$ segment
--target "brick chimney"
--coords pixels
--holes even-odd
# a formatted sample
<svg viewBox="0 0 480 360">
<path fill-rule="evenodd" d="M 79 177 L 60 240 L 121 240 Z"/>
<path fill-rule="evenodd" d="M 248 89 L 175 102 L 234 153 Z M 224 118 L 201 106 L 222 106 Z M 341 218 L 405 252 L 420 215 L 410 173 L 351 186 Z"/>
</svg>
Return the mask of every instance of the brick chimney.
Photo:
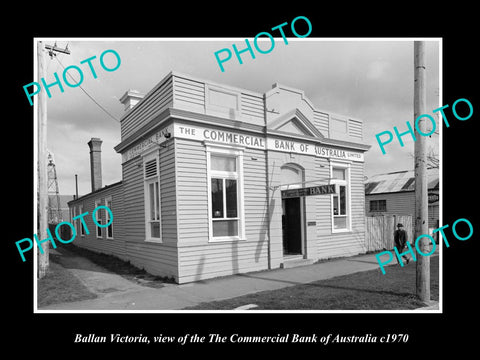
<svg viewBox="0 0 480 360">
<path fill-rule="evenodd" d="M 126 111 L 134 107 L 145 95 L 135 90 L 129 89 L 131 90 L 126 91 L 122 97 L 118 100 L 123 104 L 124 104 L 125 108 L 124 110 Z"/>
<path fill-rule="evenodd" d="M 99 138 L 92 138 L 88 143 L 90 150 L 90 158 L 91 174 L 91 178 L 92 192 L 101 188 L 102 188 L 102 181 L 101 158 L 101 148 L 102 140 Z"/>
</svg>

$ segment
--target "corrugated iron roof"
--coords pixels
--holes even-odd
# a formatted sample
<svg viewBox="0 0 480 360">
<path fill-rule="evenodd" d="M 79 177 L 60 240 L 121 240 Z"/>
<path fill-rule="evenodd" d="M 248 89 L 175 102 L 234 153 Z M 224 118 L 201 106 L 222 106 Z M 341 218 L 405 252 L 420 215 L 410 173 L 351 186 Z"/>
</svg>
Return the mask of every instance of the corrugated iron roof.
<svg viewBox="0 0 480 360">
<path fill-rule="evenodd" d="M 383 174 L 374 175 L 365 181 L 365 194 L 375 194 L 408 191 L 415 191 L 415 185 L 414 170 L 406 170 L 404 171 L 400 171 Z M 439 189 L 439 169 L 427 169 L 428 181 L 428 189 Z"/>
</svg>

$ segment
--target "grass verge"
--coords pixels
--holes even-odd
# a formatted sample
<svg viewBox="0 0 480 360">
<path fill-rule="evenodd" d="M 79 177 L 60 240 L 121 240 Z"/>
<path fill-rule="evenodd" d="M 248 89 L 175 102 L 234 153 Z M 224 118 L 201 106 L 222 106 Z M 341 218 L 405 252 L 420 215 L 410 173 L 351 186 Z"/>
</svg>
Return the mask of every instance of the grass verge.
<svg viewBox="0 0 480 360">
<path fill-rule="evenodd" d="M 155 288 L 162 288 L 166 282 L 173 282 L 173 278 L 167 278 L 155 276 L 148 273 L 143 269 L 138 268 L 128 262 L 111 255 L 103 254 L 84 249 L 71 244 L 67 244 L 55 248 L 58 254 L 50 253 L 50 264 L 48 272 L 46 276 L 38 281 L 37 286 L 37 299 L 39 308 L 53 304 L 92 299 L 98 296 L 93 293 L 75 276 L 67 269 L 71 266 L 68 258 L 73 257 L 82 257 L 103 268 L 110 272 L 114 273 L 140 285 Z"/>
<path fill-rule="evenodd" d="M 425 305 L 415 297 L 416 272 L 415 261 L 404 267 L 391 266 L 386 269 L 386 274 L 382 275 L 381 270 L 371 270 L 314 282 L 306 284 L 296 285 L 272 291 L 264 291 L 226 300 L 203 303 L 185 310 L 230 310 L 243 305 L 254 304 L 259 306 L 251 310 L 404 310 L 415 309 Z M 438 256 L 433 256 L 431 260 L 431 300 L 439 301 L 439 265 Z"/>
<path fill-rule="evenodd" d="M 37 284 L 37 303 L 39 308 L 49 305 L 59 303 L 86 300 L 98 297 L 94 293 L 90 292 L 77 278 L 66 269 L 56 262 L 53 256 L 51 256 L 49 269 L 45 277 L 39 280 Z"/>
<path fill-rule="evenodd" d="M 153 275 L 144 270 L 132 265 L 129 261 L 125 261 L 115 256 L 96 252 L 70 244 L 57 248 L 57 251 L 67 256 L 71 256 L 74 255 L 83 257 L 113 273 L 121 276 L 129 280 L 134 281 L 143 285 L 151 287 L 162 287 L 164 283 L 174 283 L 174 279 L 169 277 L 162 277 Z"/>
</svg>

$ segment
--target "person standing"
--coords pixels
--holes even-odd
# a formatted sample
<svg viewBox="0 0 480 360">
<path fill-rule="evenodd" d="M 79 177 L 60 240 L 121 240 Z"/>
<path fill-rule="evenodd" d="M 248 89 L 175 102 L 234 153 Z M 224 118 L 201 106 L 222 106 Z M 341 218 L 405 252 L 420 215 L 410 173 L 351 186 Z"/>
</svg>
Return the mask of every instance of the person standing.
<svg viewBox="0 0 480 360">
<path fill-rule="evenodd" d="M 407 232 L 404 229 L 403 224 L 399 223 L 397 225 L 397 230 L 394 231 L 394 244 L 399 254 L 401 254 L 406 245 L 406 243 L 408 240 Z M 406 262 L 408 264 L 410 260 L 406 255 L 401 256 Z M 400 265 L 400 261 L 397 256 L 397 261 Z"/>
</svg>

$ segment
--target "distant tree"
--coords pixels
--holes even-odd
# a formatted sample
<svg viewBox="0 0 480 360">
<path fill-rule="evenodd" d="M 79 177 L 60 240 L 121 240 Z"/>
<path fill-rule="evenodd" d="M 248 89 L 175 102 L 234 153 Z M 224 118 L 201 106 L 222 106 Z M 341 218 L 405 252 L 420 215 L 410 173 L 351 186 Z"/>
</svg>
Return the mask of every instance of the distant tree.
<svg viewBox="0 0 480 360">
<path fill-rule="evenodd" d="M 439 159 L 438 154 L 436 154 L 433 148 L 430 148 L 427 154 L 427 168 L 439 168 Z"/>
<path fill-rule="evenodd" d="M 434 148 L 431 146 L 430 146 L 427 153 L 427 168 L 439 168 L 439 157 L 437 153 L 436 155 Z M 412 152 L 410 152 L 409 155 L 413 160 L 414 156 Z"/>
</svg>

